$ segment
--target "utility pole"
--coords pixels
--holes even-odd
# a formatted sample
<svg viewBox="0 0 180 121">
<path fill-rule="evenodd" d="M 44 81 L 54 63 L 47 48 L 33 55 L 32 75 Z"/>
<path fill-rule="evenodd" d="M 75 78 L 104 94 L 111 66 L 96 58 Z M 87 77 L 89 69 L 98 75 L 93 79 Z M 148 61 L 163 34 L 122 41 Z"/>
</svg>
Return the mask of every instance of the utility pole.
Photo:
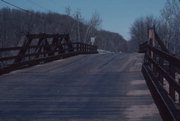
<svg viewBox="0 0 180 121">
<path fill-rule="evenodd" d="M 82 41 L 81 40 L 80 33 L 80 12 L 77 12 L 76 14 L 77 26 L 77 34 L 76 32 L 77 36 L 78 37 L 76 37 L 78 42 Z"/>
<path fill-rule="evenodd" d="M 78 41 L 80 42 L 81 41 L 80 38 L 80 26 L 79 15 L 77 16 L 78 18 Z"/>
</svg>

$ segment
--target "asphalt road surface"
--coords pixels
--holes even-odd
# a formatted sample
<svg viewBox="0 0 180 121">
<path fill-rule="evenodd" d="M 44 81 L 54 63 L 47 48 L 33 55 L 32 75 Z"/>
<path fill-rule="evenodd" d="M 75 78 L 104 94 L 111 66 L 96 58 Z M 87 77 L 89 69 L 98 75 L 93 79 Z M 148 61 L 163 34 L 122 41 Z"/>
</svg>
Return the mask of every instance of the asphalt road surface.
<svg viewBox="0 0 180 121">
<path fill-rule="evenodd" d="M 140 71 L 143 57 L 143 55 L 135 53 L 129 54 L 114 54 L 109 54 L 81 55 L 40 65 L 16 71 L 0 76 L 0 121 L 161 121 L 159 113 L 153 101 L 142 75 Z"/>
</svg>

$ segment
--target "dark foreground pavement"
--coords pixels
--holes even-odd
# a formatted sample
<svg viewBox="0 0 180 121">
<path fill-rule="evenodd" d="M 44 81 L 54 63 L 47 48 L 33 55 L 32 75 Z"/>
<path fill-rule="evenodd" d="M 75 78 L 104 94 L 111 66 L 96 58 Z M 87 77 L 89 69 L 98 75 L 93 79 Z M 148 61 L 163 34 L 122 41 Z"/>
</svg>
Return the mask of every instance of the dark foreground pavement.
<svg viewBox="0 0 180 121">
<path fill-rule="evenodd" d="M 150 94 L 140 71 L 142 59 L 142 55 L 134 53 L 132 54 L 106 54 L 86 55 L 82 55 L 62 60 L 55 61 L 50 63 L 44 64 L 21 70 L 15 71 L 5 75 L 0 76 L 0 120 L 3 121 L 161 121 L 159 114 Z"/>
</svg>

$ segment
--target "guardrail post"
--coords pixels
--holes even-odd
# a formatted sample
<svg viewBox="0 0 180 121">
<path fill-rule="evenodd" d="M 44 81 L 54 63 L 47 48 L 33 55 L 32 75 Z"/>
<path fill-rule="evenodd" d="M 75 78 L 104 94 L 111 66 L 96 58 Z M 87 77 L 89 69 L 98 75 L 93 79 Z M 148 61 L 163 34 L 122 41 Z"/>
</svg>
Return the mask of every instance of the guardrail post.
<svg viewBox="0 0 180 121">
<path fill-rule="evenodd" d="M 169 93 L 173 100 L 175 101 L 175 91 L 172 85 L 169 84 Z M 173 65 L 170 63 L 169 66 L 169 72 L 172 78 L 175 79 L 175 73 Z"/>
<path fill-rule="evenodd" d="M 30 53 L 31 50 L 29 46 L 28 51 L 28 55 L 29 53 L 28 59 L 30 62 L 31 58 L 30 54 L 31 52 Z"/>
<path fill-rule="evenodd" d="M 178 93 L 179 97 L 179 104 L 180 102 L 180 93 Z M 180 75 L 179 77 L 179 85 L 180 83 Z"/>
<path fill-rule="evenodd" d="M 79 50 L 79 44 L 77 42 L 76 47 L 76 51 L 78 54 Z"/>
<path fill-rule="evenodd" d="M 82 51 L 82 44 L 80 42 L 80 54 Z"/>
<path fill-rule="evenodd" d="M 154 29 L 152 28 L 150 29 L 149 30 L 149 44 L 151 47 L 155 47 L 155 36 Z M 153 59 L 155 59 L 155 56 L 153 52 L 151 51 L 149 51 L 150 57 Z M 153 69 L 154 73 L 155 71 L 155 66 L 152 64 L 150 64 L 152 69 Z"/>
<path fill-rule="evenodd" d="M 179 104 L 180 102 L 180 93 L 178 93 L 179 97 Z M 179 85 L 180 83 L 180 76 L 178 77 L 179 79 Z"/>
<path fill-rule="evenodd" d="M 85 45 L 85 50 L 87 54 L 87 45 Z"/>
<path fill-rule="evenodd" d="M 84 51 L 84 45 L 82 43 L 81 45 L 82 49 L 81 47 L 82 54 Z"/>
<path fill-rule="evenodd" d="M 163 85 L 164 83 L 163 77 L 161 73 L 158 74 L 158 75 L 160 83 Z M 164 62 L 162 58 L 160 56 L 159 58 L 159 65 L 163 67 Z"/>
</svg>

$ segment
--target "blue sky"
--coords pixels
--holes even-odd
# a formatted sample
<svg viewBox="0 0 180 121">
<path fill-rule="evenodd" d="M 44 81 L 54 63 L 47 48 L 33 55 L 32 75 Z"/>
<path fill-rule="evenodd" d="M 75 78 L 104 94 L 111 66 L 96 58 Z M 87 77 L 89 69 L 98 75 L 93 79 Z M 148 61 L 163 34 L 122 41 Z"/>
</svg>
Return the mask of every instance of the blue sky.
<svg viewBox="0 0 180 121">
<path fill-rule="evenodd" d="M 37 11 L 46 12 L 50 11 L 59 13 L 64 14 L 65 12 L 65 7 L 71 7 L 73 13 L 78 10 L 80 10 L 82 14 L 82 17 L 86 19 L 90 18 L 92 14 L 96 11 L 100 14 L 102 21 L 102 26 L 101 28 L 109 31 L 116 32 L 122 35 L 125 39 L 129 39 L 129 30 L 135 19 L 136 19 L 143 16 L 152 15 L 156 17 L 160 16 L 160 11 L 164 6 L 166 2 L 166 0 L 5 0 L 7 1 L 18 6 L 29 10 L 29 9 Z M 0 7 L 11 7 L 1 1 L 0 1 Z"/>
</svg>

